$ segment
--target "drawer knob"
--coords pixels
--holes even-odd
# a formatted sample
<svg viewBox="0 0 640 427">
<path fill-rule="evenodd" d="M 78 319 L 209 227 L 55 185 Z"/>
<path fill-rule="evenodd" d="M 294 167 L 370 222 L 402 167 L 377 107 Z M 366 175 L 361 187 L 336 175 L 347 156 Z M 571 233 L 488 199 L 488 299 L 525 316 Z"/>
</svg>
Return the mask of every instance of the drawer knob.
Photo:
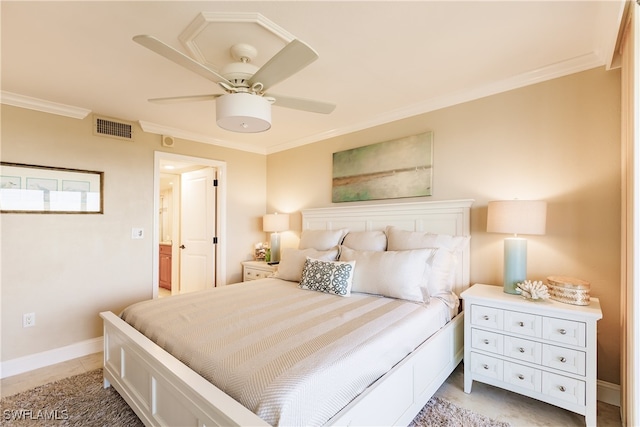
<svg viewBox="0 0 640 427">
<path fill-rule="evenodd" d="M 519 323 L 518 321 L 518 325 L 521 327 L 524 327 L 524 322 L 520 321 Z"/>
<path fill-rule="evenodd" d="M 559 386 L 559 390 L 562 392 L 565 392 L 566 390 L 564 386 Z"/>
<path fill-rule="evenodd" d="M 481 318 L 484 320 L 489 320 L 489 316 L 487 315 L 485 315 Z"/>
<path fill-rule="evenodd" d="M 490 369 L 488 368 L 490 367 L 486 364 L 483 364 L 482 367 L 486 370 Z"/>
<path fill-rule="evenodd" d="M 488 339 L 484 339 L 483 342 L 485 344 L 489 344 L 489 340 Z"/>
<path fill-rule="evenodd" d="M 564 335 L 568 332 L 564 329 L 559 329 L 559 331 L 558 332 L 562 335 Z"/>
<path fill-rule="evenodd" d="M 518 349 L 520 353 L 524 353 L 525 351 L 525 349 L 521 347 Z"/>
<path fill-rule="evenodd" d="M 559 358 L 560 362 L 564 363 L 566 362 L 566 358 L 565 357 L 561 357 Z"/>
<path fill-rule="evenodd" d="M 521 374 L 518 374 L 518 379 L 523 380 L 524 380 L 525 377 Z"/>
</svg>

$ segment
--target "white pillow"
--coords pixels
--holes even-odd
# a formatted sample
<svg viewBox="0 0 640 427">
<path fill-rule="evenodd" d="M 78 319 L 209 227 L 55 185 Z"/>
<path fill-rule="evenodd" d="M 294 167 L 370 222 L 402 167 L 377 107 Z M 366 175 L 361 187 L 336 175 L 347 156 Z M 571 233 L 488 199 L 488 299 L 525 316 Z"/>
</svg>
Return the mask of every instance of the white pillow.
<svg viewBox="0 0 640 427">
<path fill-rule="evenodd" d="M 454 287 L 456 279 L 456 267 L 462 252 L 470 242 L 470 236 L 456 236 L 426 232 L 407 231 L 391 226 L 387 226 L 386 231 L 388 242 L 388 250 L 406 250 L 424 248 L 444 248 L 450 252 L 440 254 L 439 262 L 442 269 L 446 263 L 448 269 L 447 284 L 440 282 L 432 286 L 440 292 L 451 293 Z M 432 291 L 431 296 L 437 295 Z"/>
<path fill-rule="evenodd" d="M 427 264 L 429 258 L 435 254 L 436 249 L 422 249 L 403 251 L 355 251 L 345 246 L 341 246 L 340 261 L 356 261 L 356 266 L 353 277 L 352 292 L 360 292 L 420 302 L 429 302 L 429 297 L 427 283 L 430 271 Z"/>
<path fill-rule="evenodd" d="M 355 261 L 344 262 L 336 261 L 325 261 L 306 257 L 306 258 L 299 287 L 303 289 L 316 291 L 333 294 L 341 296 L 349 296 L 351 292 L 354 267 Z"/>
<path fill-rule="evenodd" d="M 305 249 L 303 250 L 291 248 L 284 248 L 281 252 L 281 257 L 276 274 L 273 276 L 283 280 L 299 282 L 301 279 L 302 273 L 307 256 L 318 259 L 329 261 L 335 261 L 338 256 L 338 248 L 337 246 L 332 249 L 327 251 L 320 251 L 313 249 Z"/>
<path fill-rule="evenodd" d="M 430 257 L 428 261 L 428 279 L 427 286 L 430 297 L 441 296 L 445 297 L 451 294 L 453 287 L 453 280 L 455 277 L 455 267 L 457 264 L 457 259 L 454 252 L 446 248 L 433 248 L 434 252 Z"/>
<path fill-rule="evenodd" d="M 348 231 L 347 229 L 340 229 L 338 230 L 306 230 L 302 231 L 298 249 L 308 249 L 310 248 L 322 251 L 330 249 L 341 244 Z"/>
<path fill-rule="evenodd" d="M 387 250 L 404 250 L 428 248 L 435 248 L 444 247 L 452 251 L 458 251 L 464 249 L 470 240 L 470 236 L 456 236 L 426 232 L 407 231 L 393 226 L 387 226 L 386 231 L 388 242 Z"/>
<path fill-rule="evenodd" d="M 342 244 L 354 250 L 371 251 L 385 251 L 387 247 L 387 235 L 382 231 L 362 231 L 358 232 L 349 232 L 345 237 Z"/>
</svg>

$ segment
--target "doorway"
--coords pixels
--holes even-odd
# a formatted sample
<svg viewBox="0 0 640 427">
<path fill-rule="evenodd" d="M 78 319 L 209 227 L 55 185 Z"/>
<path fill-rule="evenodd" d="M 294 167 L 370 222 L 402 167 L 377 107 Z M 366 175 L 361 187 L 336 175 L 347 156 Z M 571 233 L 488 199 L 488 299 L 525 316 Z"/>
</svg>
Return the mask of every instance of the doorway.
<svg viewBox="0 0 640 427">
<path fill-rule="evenodd" d="M 163 152 L 156 152 L 154 158 L 154 202 L 153 265 L 153 298 L 163 295 L 174 295 L 194 290 L 226 284 L 225 226 L 226 222 L 226 163 L 216 160 L 179 155 Z M 198 219 L 199 228 L 194 229 L 194 216 Z M 218 185 L 213 189 L 214 179 Z M 186 221 L 189 227 L 181 225 Z"/>
</svg>

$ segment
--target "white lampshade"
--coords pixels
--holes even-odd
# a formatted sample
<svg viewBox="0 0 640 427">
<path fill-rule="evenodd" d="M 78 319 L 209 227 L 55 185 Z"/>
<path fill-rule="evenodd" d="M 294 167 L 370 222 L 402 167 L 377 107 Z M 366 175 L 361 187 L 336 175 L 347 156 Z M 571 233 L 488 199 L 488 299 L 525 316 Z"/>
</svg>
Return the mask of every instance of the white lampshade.
<svg viewBox="0 0 640 427">
<path fill-rule="evenodd" d="M 488 203 L 487 232 L 514 234 L 518 234 L 541 235 L 545 234 L 546 224 L 546 213 L 547 205 L 545 201 L 520 200 L 510 200 L 508 201 L 492 201 Z"/>
<path fill-rule="evenodd" d="M 271 126 L 271 103 L 266 99 L 260 96 L 246 93 L 233 93 L 221 96 L 216 99 L 216 119 L 218 126 L 229 131 L 245 133 L 254 133 L 268 130 Z"/>
<path fill-rule="evenodd" d="M 263 216 L 263 231 L 268 232 L 278 232 L 285 231 L 289 229 L 289 214 L 275 214 L 267 214 Z"/>
</svg>

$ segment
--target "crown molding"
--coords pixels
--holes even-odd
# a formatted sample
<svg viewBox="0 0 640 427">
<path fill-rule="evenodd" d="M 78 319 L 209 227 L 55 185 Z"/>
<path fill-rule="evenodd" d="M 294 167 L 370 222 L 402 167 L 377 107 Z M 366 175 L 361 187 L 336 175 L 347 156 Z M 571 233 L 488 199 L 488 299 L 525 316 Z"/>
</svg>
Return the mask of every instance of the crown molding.
<svg viewBox="0 0 640 427">
<path fill-rule="evenodd" d="M 73 118 L 78 119 L 83 119 L 89 115 L 92 111 L 87 109 L 63 104 L 53 102 L 4 91 L 0 91 L 0 103 L 7 105 L 49 113 Z"/>
<path fill-rule="evenodd" d="M 439 97 L 428 99 L 423 102 L 385 113 L 360 122 L 294 140 L 266 148 L 236 142 L 232 143 L 227 141 L 201 134 L 144 121 L 138 121 L 144 132 L 167 135 L 179 138 L 238 150 L 267 155 L 313 143 L 403 119 L 474 100 L 587 70 L 605 65 L 605 60 L 598 54 L 592 52 L 580 56 L 506 79 Z M 91 110 L 56 103 L 7 92 L 1 91 L 0 103 L 80 119 L 85 118 Z"/>
<path fill-rule="evenodd" d="M 422 114 L 504 92 L 539 83 L 549 80 L 580 72 L 605 65 L 603 59 L 594 52 L 587 54 L 515 76 L 510 78 L 439 97 L 429 99 L 423 102 L 382 114 L 370 119 L 339 128 L 269 147 L 266 154 L 271 154 L 354 132 Z"/>
</svg>

